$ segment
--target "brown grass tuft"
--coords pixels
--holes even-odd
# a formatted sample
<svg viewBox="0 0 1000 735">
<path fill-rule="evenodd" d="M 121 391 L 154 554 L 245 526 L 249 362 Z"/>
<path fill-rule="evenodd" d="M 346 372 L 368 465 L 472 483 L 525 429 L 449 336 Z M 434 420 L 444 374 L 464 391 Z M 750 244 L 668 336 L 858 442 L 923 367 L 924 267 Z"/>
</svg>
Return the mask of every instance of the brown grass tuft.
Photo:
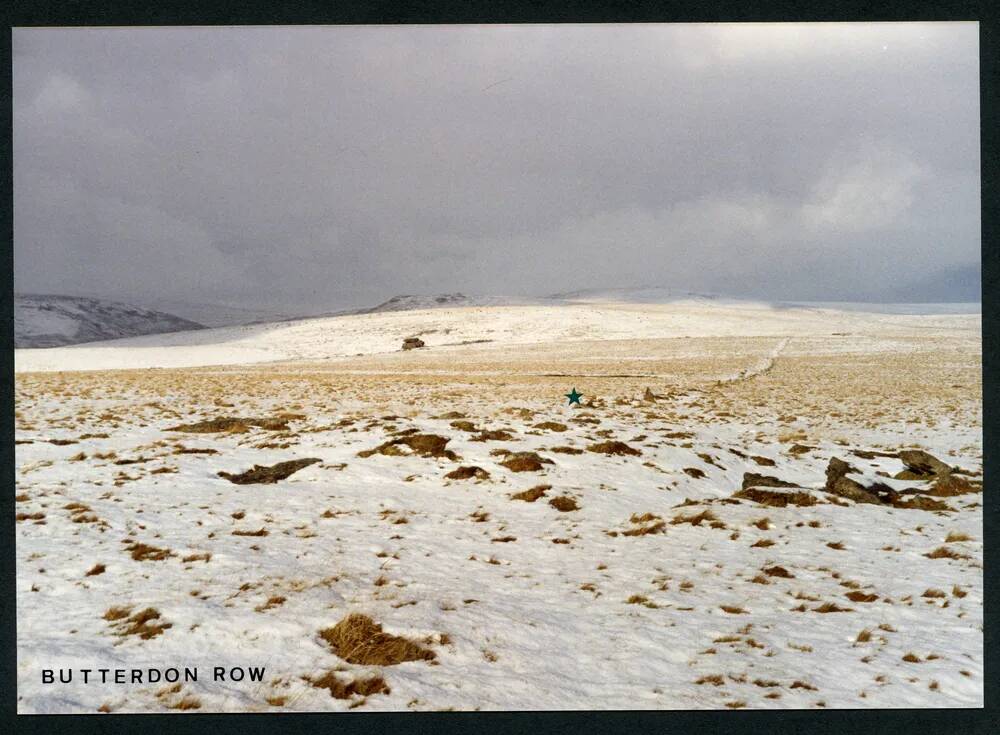
<svg viewBox="0 0 1000 735">
<path fill-rule="evenodd" d="M 948 558 L 951 559 L 970 559 L 969 555 L 962 554 L 951 549 L 946 546 L 941 546 L 928 553 L 924 554 L 925 557 L 932 559 Z"/>
<path fill-rule="evenodd" d="M 395 665 L 406 661 L 433 660 L 436 656 L 434 652 L 410 640 L 382 632 L 382 626 L 365 615 L 354 613 L 345 617 L 334 626 L 320 631 L 321 638 L 328 643 L 338 657 L 350 663 L 365 665 Z"/>
<path fill-rule="evenodd" d="M 774 577 L 789 578 L 794 578 L 794 575 L 781 566 L 776 565 L 762 569 L 766 575 Z"/>
<path fill-rule="evenodd" d="M 543 485 L 545 484 L 535 486 L 527 490 L 514 494 L 510 496 L 512 500 L 519 500 L 527 502 L 534 502 L 545 495 L 546 490 L 551 489 L 551 485 Z"/>
<path fill-rule="evenodd" d="M 827 602 L 813 609 L 814 612 L 822 613 L 826 613 L 849 612 L 854 611 L 850 608 L 843 608 L 831 602 Z"/>
<path fill-rule="evenodd" d="M 332 697 L 339 699 L 349 699 L 355 696 L 365 697 L 376 694 L 389 694 L 390 690 L 384 679 L 380 676 L 363 677 L 347 682 L 340 680 L 334 671 L 330 671 L 317 678 L 303 677 L 312 687 L 328 690 Z"/>
<path fill-rule="evenodd" d="M 568 512 L 578 510 L 579 506 L 574 499 L 568 496 L 559 496 L 550 500 L 549 505 L 561 512 Z"/>
<path fill-rule="evenodd" d="M 98 563 L 93 566 L 90 570 L 86 572 L 85 576 L 94 576 L 102 574 L 106 571 L 106 565 Z"/>
<path fill-rule="evenodd" d="M 867 594 L 857 590 L 849 592 L 845 596 L 851 601 L 857 603 L 869 603 L 874 602 L 878 599 L 878 595 L 874 594 Z"/>
<path fill-rule="evenodd" d="M 159 548 L 143 543 L 137 542 L 133 542 L 126 546 L 126 550 L 130 552 L 132 559 L 138 561 L 161 561 L 175 555 L 168 549 Z"/>
<path fill-rule="evenodd" d="M 973 537 L 966 534 L 952 531 L 948 535 L 945 540 L 946 544 L 947 543 L 974 541 Z"/>
<path fill-rule="evenodd" d="M 641 455 L 641 451 L 619 441 L 606 441 L 587 446 L 587 451 L 594 453 L 600 453 L 608 455 L 623 456 L 637 456 Z"/>
<path fill-rule="evenodd" d="M 268 530 L 262 527 L 256 531 L 248 531 L 237 529 L 233 531 L 231 535 L 237 536 L 256 537 L 262 537 L 268 535 Z"/>
<path fill-rule="evenodd" d="M 742 607 L 727 605 L 720 605 L 720 609 L 727 613 L 732 614 L 746 614 L 749 612 Z"/>
<path fill-rule="evenodd" d="M 711 510 L 704 510 L 696 514 L 688 516 L 679 514 L 670 521 L 671 525 L 689 524 L 693 526 L 700 526 L 702 522 L 718 520 Z"/>
</svg>

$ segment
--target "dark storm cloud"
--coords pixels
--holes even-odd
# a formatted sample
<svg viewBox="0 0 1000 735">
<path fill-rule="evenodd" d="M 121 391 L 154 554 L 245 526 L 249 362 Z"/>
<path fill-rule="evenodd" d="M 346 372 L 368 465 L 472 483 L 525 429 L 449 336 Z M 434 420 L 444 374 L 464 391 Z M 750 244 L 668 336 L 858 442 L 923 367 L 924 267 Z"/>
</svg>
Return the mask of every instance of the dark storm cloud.
<svg viewBox="0 0 1000 735">
<path fill-rule="evenodd" d="M 18 290 L 317 308 L 363 304 L 401 292 L 455 291 L 524 295 L 600 286 L 669 285 L 746 295 L 825 300 L 954 294 L 979 264 L 978 32 L 975 24 L 751 25 L 735 26 L 601 26 L 116 29 L 16 29 L 14 38 L 15 283 Z"/>
</svg>

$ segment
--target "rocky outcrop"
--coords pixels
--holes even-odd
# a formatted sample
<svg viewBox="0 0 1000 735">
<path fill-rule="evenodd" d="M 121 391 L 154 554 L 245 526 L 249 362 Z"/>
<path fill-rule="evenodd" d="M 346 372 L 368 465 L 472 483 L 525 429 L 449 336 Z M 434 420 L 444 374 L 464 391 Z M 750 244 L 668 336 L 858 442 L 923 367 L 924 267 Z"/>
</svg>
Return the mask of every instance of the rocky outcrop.
<svg viewBox="0 0 1000 735">
<path fill-rule="evenodd" d="M 826 483 L 823 491 L 860 503 L 867 503 L 880 505 L 891 503 L 898 499 L 898 493 L 890 487 L 882 483 L 876 482 L 866 486 L 855 480 L 847 477 L 847 474 L 860 472 L 855 467 L 837 457 L 831 457 L 826 472 Z"/>
</svg>

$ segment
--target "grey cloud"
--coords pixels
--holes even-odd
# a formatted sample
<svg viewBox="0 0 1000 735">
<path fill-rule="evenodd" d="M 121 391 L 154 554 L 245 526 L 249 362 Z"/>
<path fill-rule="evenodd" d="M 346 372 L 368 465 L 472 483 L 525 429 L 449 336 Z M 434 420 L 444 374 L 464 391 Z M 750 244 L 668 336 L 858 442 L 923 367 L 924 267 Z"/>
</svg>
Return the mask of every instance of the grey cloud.
<svg viewBox="0 0 1000 735">
<path fill-rule="evenodd" d="M 15 29 L 14 44 L 15 281 L 18 290 L 102 293 L 119 298 L 149 296 L 202 301 L 213 295 L 246 305 L 321 309 L 366 303 L 398 292 L 441 291 L 535 294 L 585 287 L 659 283 L 755 295 L 823 299 L 877 298 L 887 283 L 920 283 L 979 266 L 978 28 L 973 24 L 840 24 L 829 26 L 607 26 L 84 29 Z"/>
</svg>

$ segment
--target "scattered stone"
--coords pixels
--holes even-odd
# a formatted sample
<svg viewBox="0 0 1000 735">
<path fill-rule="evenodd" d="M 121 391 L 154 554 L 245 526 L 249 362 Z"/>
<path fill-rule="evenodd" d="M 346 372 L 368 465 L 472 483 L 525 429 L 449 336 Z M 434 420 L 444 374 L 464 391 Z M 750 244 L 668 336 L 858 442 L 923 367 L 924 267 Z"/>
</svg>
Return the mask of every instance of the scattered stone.
<svg viewBox="0 0 1000 735">
<path fill-rule="evenodd" d="M 461 431 L 470 432 L 476 432 L 478 430 L 473 422 L 465 420 L 455 420 L 449 424 L 451 427 Z"/>
<path fill-rule="evenodd" d="M 232 474 L 221 470 L 218 475 L 235 484 L 272 484 L 280 480 L 285 479 L 296 472 L 308 466 L 323 461 L 318 458 L 306 458 L 281 462 L 271 466 L 254 465 L 250 470 L 237 474 Z"/>
<path fill-rule="evenodd" d="M 749 487 L 734 494 L 734 498 L 747 499 L 765 506 L 782 508 L 790 505 L 800 507 L 816 505 L 818 501 L 812 494 L 804 490 L 788 491 L 778 488 L 767 490 L 756 487 Z"/>
<path fill-rule="evenodd" d="M 772 476 L 761 475 L 756 473 L 748 472 L 744 474 L 741 489 L 744 490 L 753 487 L 795 488 L 800 486 L 793 483 L 784 481 Z"/>
<path fill-rule="evenodd" d="M 826 471 L 827 480 L 824 490 L 831 494 L 861 503 L 883 505 L 884 501 L 893 502 L 899 495 L 889 486 L 880 483 L 874 483 L 868 487 L 845 476 L 850 472 L 859 472 L 853 466 L 838 458 L 832 456 Z"/>
<path fill-rule="evenodd" d="M 897 479 L 930 479 L 937 476 L 946 475 L 952 473 L 952 468 L 925 451 L 919 450 L 902 450 L 897 454 L 907 468 L 900 475 L 907 474 L 906 478 L 897 476 Z"/>
<path fill-rule="evenodd" d="M 813 450 L 815 448 L 797 443 L 795 443 L 787 450 L 789 454 L 798 455 L 803 454 Z"/>
<path fill-rule="evenodd" d="M 702 479 L 706 477 L 705 473 L 699 468 L 688 467 L 683 469 L 683 472 L 693 478 L 698 479 Z"/>
<path fill-rule="evenodd" d="M 409 350 L 421 348 L 425 347 L 425 342 L 417 337 L 409 337 L 404 339 L 402 347 L 402 350 Z"/>
</svg>

